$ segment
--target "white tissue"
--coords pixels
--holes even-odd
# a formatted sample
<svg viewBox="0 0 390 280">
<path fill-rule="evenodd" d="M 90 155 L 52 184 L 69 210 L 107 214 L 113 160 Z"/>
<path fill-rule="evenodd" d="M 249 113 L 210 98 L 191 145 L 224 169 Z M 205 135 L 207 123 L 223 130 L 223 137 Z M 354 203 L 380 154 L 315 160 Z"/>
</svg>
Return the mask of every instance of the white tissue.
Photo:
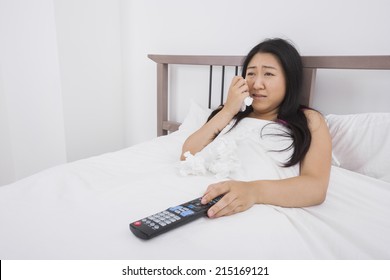
<svg viewBox="0 0 390 280">
<path fill-rule="evenodd" d="M 182 176 L 193 175 L 204 175 L 209 172 L 215 175 L 216 178 L 221 179 L 229 177 L 230 173 L 235 171 L 240 166 L 240 162 L 236 153 L 237 147 L 235 140 L 231 139 L 226 139 L 224 136 L 216 139 L 200 152 L 194 155 L 189 152 L 184 153 L 185 160 L 180 162 L 179 171 Z"/>
<path fill-rule="evenodd" d="M 241 108 L 241 111 L 245 111 L 246 107 L 251 105 L 253 101 L 253 98 L 249 96 L 245 98 Z"/>
<path fill-rule="evenodd" d="M 184 153 L 185 161 L 181 161 L 180 167 L 179 171 L 182 176 L 186 176 L 191 174 L 196 175 L 204 175 L 207 171 L 205 166 L 205 162 L 203 157 L 197 157 L 193 155 L 188 151 Z"/>
</svg>

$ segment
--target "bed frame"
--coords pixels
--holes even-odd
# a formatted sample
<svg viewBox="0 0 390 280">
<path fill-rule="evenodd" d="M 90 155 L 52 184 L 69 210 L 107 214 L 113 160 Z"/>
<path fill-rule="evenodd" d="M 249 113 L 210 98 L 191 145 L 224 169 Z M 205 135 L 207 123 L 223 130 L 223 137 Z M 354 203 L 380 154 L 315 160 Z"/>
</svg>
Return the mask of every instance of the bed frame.
<svg viewBox="0 0 390 280">
<path fill-rule="evenodd" d="M 178 129 L 180 123 L 168 120 L 168 67 L 173 64 L 180 65 L 203 65 L 210 66 L 210 97 L 211 95 L 212 71 L 213 66 L 222 66 L 222 75 L 224 75 L 225 66 L 231 66 L 236 67 L 236 74 L 238 69 L 242 64 L 245 56 L 199 56 L 193 55 L 189 56 L 183 55 L 161 55 L 151 54 L 147 56 L 152 60 L 157 63 L 157 136 L 165 135 Z M 304 77 L 303 82 L 303 92 L 301 104 L 311 106 L 316 78 L 316 73 L 317 69 L 355 69 L 378 70 L 390 70 L 390 56 L 302 56 Z M 222 87 L 222 99 L 223 97 L 223 85 Z"/>
</svg>

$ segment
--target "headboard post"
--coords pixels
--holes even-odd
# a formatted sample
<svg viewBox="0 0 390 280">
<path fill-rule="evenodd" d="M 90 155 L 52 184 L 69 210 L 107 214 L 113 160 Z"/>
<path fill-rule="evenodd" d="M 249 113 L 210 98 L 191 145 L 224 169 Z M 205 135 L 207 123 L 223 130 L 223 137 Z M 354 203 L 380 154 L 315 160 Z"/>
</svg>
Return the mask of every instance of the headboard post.
<svg viewBox="0 0 390 280">
<path fill-rule="evenodd" d="M 309 107 L 312 105 L 312 101 L 314 93 L 314 89 L 316 77 L 317 68 L 303 68 L 303 80 L 302 89 L 301 104 Z"/>
<path fill-rule="evenodd" d="M 168 64 L 164 63 L 158 63 L 157 66 L 157 120 L 158 118 L 157 127 L 157 136 L 166 135 L 167 131 L 163 129 L 163 123 L 168 120 Z"/>
</svg>

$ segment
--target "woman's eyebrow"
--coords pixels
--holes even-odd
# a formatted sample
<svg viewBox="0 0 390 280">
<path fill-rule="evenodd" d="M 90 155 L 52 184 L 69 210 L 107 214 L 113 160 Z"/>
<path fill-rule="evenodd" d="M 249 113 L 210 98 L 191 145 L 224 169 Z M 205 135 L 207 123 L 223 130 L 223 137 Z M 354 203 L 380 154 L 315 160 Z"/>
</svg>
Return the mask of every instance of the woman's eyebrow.
<svg viewBox="0 0 390 280">
<path fill-rule="evenodd" d="M 277 70 L 277 68 L 273 66 L 265 65 L 264 65 L 260 68 L 272 69 Z M 253 69 L 257 68 L 257 66 L 248 66 L 247 69 Z"/>
<path fill-rule="evenodd" d="M 271 69 L 277 70 L 277 68 L 272 66 L 264 65 L 263 64 L 262 68 Z"/>
</svg>

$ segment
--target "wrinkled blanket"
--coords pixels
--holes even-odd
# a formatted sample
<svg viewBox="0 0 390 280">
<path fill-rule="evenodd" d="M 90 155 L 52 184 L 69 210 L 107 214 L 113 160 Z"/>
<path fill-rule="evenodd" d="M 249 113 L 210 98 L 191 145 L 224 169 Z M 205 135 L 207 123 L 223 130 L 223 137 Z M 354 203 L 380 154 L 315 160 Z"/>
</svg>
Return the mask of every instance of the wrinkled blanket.
<svg viewBox="0 0 390 280">
<path fill-rule="evenodd" d="M 281 179 L 295 176 L 299 174 L 299 164 L 288 168 L 283 167 L 283 164 L 288 161 L 291 156 L 293 151 L 291 138 L 286 134 L 288 131 L 283 125 L 275 122 L 262 120 L 251 118 L 246 118 L 242 120 L 233 128 L 233 121 L 221 131 L 217 138 L 201 151 L 193 155 L 186 151 L 185 155 L 186 159 L 180 163 L 180 173 L 183 175 L 204 175 L 208 173 L 214 174 L 219 179 L 228 178 L 240 180 Z"/>
</svg>

